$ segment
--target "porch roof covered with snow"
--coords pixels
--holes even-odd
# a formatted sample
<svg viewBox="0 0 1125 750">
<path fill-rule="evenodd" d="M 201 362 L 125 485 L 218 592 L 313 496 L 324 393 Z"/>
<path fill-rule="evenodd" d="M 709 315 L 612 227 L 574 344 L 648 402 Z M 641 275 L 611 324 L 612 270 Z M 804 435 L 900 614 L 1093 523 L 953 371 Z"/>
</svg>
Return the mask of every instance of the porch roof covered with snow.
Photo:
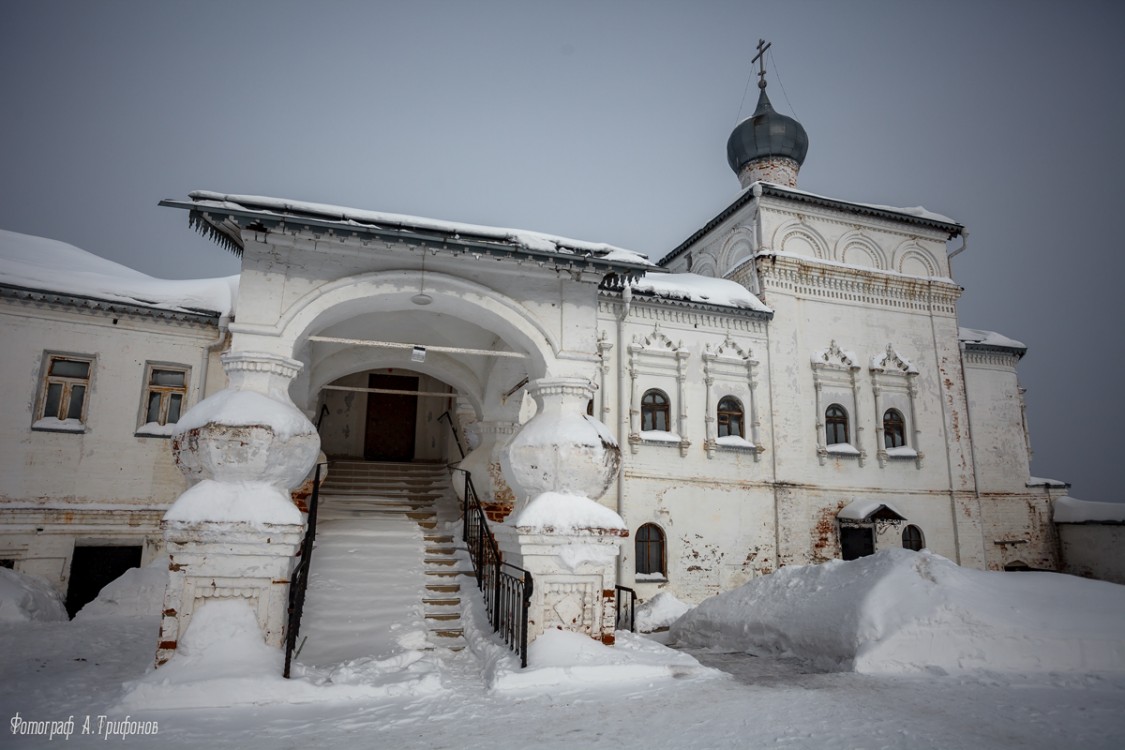
<svg viewBox="0 0 1125 750">
<path fill-rule="evenodd" d="M 837 513 L 837 520 L 848 525 L 855 525 L 879 522 L 888 522 L 895 523 L 907 520 L 893 505 L 873 500 L 857 499 L 849 503 Z"/>
<path fill-rule="evenodd" d="M 487 256 L 547 263 L 564 270 L 595 271 L 635 279 L 650 271 L 663 272 L 642 254 L 602 243 L 594 243 L 524 230 L 484 226 L 260 196 L 230 195 L 207 191 L 192 191 L 188 200 L 165 199 L 158 205 L 189 210 L 190 224 L 240 257 L 243 250 L 241 230 L 254 229 L 294 233 L 304 231 L 329 238 L 369 240 L 373 239 L 393 245 L 430 247 L 474 257 Z"/>
</svg>

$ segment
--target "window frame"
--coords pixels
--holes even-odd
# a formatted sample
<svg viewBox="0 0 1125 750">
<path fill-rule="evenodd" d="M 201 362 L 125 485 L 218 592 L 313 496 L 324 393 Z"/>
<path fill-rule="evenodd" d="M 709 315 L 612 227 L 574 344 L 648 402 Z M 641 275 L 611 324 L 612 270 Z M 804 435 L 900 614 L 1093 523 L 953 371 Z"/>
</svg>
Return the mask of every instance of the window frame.
<svg viewBox="0 0 1125 750">
<path fill-rule="evenodd" d="M 159 361 L 146 361 L 142 381 L 141 396 L 135 437 L 170 437 L 170 431 L 166 429 L 169 423 L 167 419 L 173 395 L 181 395 L 179 413 L 173 425 L 180 419 L 187 410 L 187 404 L 190 385 L 191 367 L 183 364 Z M 178 386 L 167 386 L 155 384 L 152 379 L 157 371 L 183 373 L 183 384 Z M 160 401 L 156 423 L 160 429 L 144 429 L 153 422 L 148 419 L 150 408 L 151 398 L 154 393 L 160 394 Z"/>
<path fill-rule="evenodd" d="M 645 391 L 640 399 L 641 409 L 641 431 L 664 432 L 671 433 L 671 402 L 666 393 L 660 389 L 650 388 Z M 661 428 L 655 426 L 657 421 L 655 417 L 659 414 L 663 415 L 665 427 Z M 649 396 L 662 398 L 664 403 L 648 403 Z"/>
<path fill-rule="evenodd" d="M 97 358 L 95 355 L 56 351 L 43 351 L 35 407 L 33 412 L 31 430 L 36 431 L 70 433 L 84 433 L 88 427 L 89 407 Z M 86 364 L 87 368 L 85 377 L 53 374 L 54 364 L 59 361 L 78 362 Z M 60 419 L 58 414 L 70 414 L 75 386 L 83 387 L 77 425 L 66 425 L 64 420 L 73 418 L 68 416 Z M 52 416 L 46 413 L 52 385 L 58 385 L 61 389 L 56 412 Z M 45 420 L 52 417 L 59 422 L 54 425 L 39 424 Z"/>
<path fill-rule="evenodd" d="M 646 580 L 667 580 L 667 562 L 666 535 L 661 527 L 655 523 L 647 522 L 639 526 L 634 536 L 634 575 L 651 576 Z"/>
<path fill-rule="evenodd" d="M 839 445 L 850 445 L 850 419 L 847 409 L 841 404 L 835 402 L 826 407 L 824 414 L 825 446 Z M 843 432 L 843 440 L 833 440 L 832 432 L 838 432 L 841 425 Z M 835 409 L 840 411 L 840 415 L 829 415 Z"/>
<path fill-rule="evenodd" d="M 728 395 L 721 397 L 716 408 L 716 438 L 732 436 L 746 439 L 745 428 L 745 411 L 741 400 L 734 396 Z M 737 433 L 730 431 L 731 415 L 737 415 Z M 733 402 L 738 409 L 724 408 L 724 403 Z"/>
<path fill-rule="evenodd" d="M 884 449 L 891 449 L 895 448 L 910 447 L 907 438 L 906 421 L 902 412 L 896 408 L 893 407 L 886 409 L 882 417 L 882 425 L 884 441 Z M 888 421 L 888 417 L 897 417 L 896 421 Z M 897 444 L 892 444 L 896 435 L 898 439 Z M 891 429 L 887 428 L 890 424 Z"/>
<path fill-rule="evenodd" d="M 920 551 L 926 548 L 925 536 L 920 527 L 915 524 L 907 524 L 904 528 L 901 537 L 902 545 L 904 549 L 915 551 Z M 916 541 L 911 534 L 911 543 L 908 544 L 907 534 L 912 530 L 917 534 Z M 916 542 L 919 546 L 911 546 Z"/>
</svg>

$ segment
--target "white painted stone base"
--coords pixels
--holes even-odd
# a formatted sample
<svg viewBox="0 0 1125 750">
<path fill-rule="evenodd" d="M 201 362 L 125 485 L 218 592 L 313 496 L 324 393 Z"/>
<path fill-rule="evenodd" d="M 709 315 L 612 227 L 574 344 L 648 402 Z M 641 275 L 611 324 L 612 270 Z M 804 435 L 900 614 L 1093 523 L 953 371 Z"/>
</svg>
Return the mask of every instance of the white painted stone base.
<svg viewBox="0 0 1125 750">
<path fill-rule="evenodd" d="M 592 530 L 569 534 L 526 533 L 512 526 L 498 525 L 493 530 L 503 561 L 532 572 L 534 583 L 529 609 L 528 643 L 547 630 L 554 628 L 586 634 L 606 644 L 614 643 L 616 564 L 622 538 L 617 531 Z"/>
<path fill-rule="evenodd" d="M 164 522 L 164 538 L 169 557 L 169 583 L 166 592 L 156 662 L 158 666 L 171 658 L 183 633 L 189 626 L 193 612 L 209 599 L 245 599 L 255 612 L 266 643 L 279 648 L 283 644 L 287 619 L 289 578 L 295 555 L 301 543 L 304 525 L 269 525 L 258 527 L 246 524 L 188 523 Z"/>
</svg>

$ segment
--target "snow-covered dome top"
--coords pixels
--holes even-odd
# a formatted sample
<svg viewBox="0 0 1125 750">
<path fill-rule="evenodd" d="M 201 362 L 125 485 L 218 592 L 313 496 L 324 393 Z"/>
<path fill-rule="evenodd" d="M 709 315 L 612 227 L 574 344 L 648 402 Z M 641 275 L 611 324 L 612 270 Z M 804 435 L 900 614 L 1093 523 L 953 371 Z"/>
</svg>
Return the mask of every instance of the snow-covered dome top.
<svg viewBox="0 0 1125 750">
<path fill-rule="evenodd" d="M 808 148 L 808 137 L 802 125 L 791 117 L 779 113 L 774 110 L 765 90 L 765 79 L 759 82 L 760 94 L 755 112 L 736 126 L 728 139 L 727 148 L 728 163 L 745 187 L 753 182 L 761 180 L 791 187 L 796 187 L 796 175 L 806 156 Z"/>
</svg>

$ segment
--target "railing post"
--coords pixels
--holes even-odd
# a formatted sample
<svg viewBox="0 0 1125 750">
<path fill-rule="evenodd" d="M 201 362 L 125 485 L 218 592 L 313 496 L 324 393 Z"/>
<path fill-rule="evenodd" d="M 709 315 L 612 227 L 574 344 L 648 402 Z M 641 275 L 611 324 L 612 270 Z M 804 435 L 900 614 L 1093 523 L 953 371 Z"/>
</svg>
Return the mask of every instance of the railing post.
<svg viewBox="0 0 1125 750">
<path fill-rule="evenodd" d="M 493 588 L 494 598 L 493 606 L 494 614 L 493 622 L 494 624 L 494 631 L 499 629 L 501 620 L 500 618 L 501 612 L 501 562 L 497 558 L 494 562 L 494 577 L 495 579 Z"/>
<path fill-rule="evenodd" d="M 524 583 L 521 607 L 520 644 L 521 664 L 521 668 L 526 668 L 527 664 L 527 656 L 528 644 L 527 635 L 528 615 L 529 605 L 533 589 L 533 582 L 530 572 L 524 570 Z"/>
</svg>

